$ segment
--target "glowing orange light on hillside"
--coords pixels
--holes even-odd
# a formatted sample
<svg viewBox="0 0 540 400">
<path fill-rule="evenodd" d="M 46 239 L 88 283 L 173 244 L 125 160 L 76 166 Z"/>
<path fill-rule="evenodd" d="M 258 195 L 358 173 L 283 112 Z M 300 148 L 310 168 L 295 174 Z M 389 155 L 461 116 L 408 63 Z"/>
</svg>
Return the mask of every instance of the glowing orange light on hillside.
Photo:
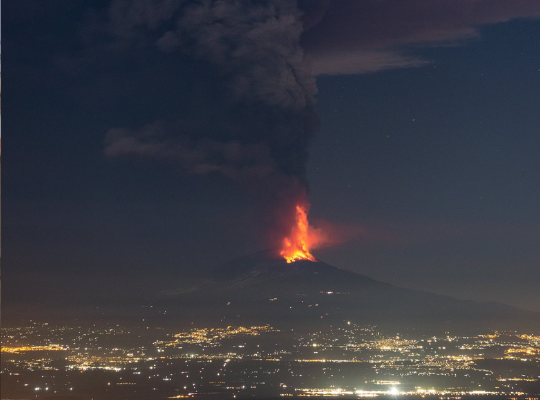
<svg viewBox="0 0 540 400">
<path fill-rule="evenodd" d="M 309 225 L 307 217 L 307 208 L 302 206 L 296 205 L 295 225 L 292 227 L 290 236 L 283 239 L 283 245 L 280 254 L 290 263 L 300 260 L 318 261 L 309 251 L 310 246 L 309 239 Z"/>
</svg>

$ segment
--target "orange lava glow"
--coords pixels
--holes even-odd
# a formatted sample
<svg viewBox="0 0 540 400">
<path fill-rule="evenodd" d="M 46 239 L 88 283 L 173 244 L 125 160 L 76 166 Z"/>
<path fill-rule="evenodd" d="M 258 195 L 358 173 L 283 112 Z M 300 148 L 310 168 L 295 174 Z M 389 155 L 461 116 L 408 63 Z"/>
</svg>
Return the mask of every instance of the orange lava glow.
<svg viewBox="0 0 540 400">
<path fill-rule="evenodd" d="M 296 207 L 296 217 L 295 215 L 296 224 L 292 227 L 290 236 L 283 239 L 283 245 L 280 253 L 287 261 L 288 264 L 299 260 L 308 260 L 314 262 L 318 260 L 309 252 L 310 244 L 309 225 L 307 215 L 307 208 L 298 204 Z"/>
</svg>

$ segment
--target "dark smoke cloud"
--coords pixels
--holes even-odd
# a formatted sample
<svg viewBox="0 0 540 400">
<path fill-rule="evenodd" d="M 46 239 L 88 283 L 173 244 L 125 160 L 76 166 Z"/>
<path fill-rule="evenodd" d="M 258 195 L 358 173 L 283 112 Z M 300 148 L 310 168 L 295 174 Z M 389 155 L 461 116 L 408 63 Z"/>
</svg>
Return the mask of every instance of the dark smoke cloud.
<svg viewBox="0 0 540 400">
<path fill-rule="evenodd" d="M 305 64 L 303 51 L 299 43 L 304 27 L 295 0 L 211 0 L 181 1 L 115 0 L 110 7 L 110 31 L 124 42 L 145 43 L 167 53 L 178 53 L 204 63 L 209 66 L 197 76 L 177 78 L 199 81 L 213 80 L 216 86 L 210 95 L 214 101 L 199 108 L 194 116 L 173 121 L 154 122 L 144 127 L 118 128 L 112 129 L 107 133 L 105 153 L 112 157 L 129 155 L 170 161 L 181 166 L 185 172 L 193 174 L 219 174 L 240 182 L 251 190 L 261 208 L 261 224 L 268 227 L 271 245 L 276 246 L 289 232 L 295 216 L 295 203 L 306 200 L 307 183 L 306 170 L 309 143 L 319 122 L 314 110 L 315 80 Z"/>
<path fill-rule="evenodd" d="M 349 74 L 371 72 L 385 69 L 425 65 L 427 61 L 410 54 L 411 48 L 429 45 L 457 45 L 466 40 L 479 37 L 479 26 L 503 22 L 518 18 L 540 18 L 540 1 L 534 0 L 301 0 L 300 5 L 304 12 L 305 31 L 302 37 L 301 42 L 312 64 L 314 74 Z"/>
<path fill-rule="evenodd" d="M 113 129 L 107 134 L 106 154 L 113 156 L 133 154 L 152 157 L 174 159 L 192 173 L 221 173 L 230 178 L 260 177 L 271 174 L 283 174 L 305 182 L 305 170 L 308 144 L 318 123 L 314 110 L 315 80 L 305 66 L 303 52 L 299 44 L 299 39 L 303 29 L 299 11 L 294 2 L 287 0 L 257 1 L 137 1 L 117 0 L 110 7 L 111 31 L 123 38 L 138 40 L 152 38 L 154 45 L 166 52 L 177 51 L 210 64 L 223 83 L 216 91 L 220 93 L 219 106 L 198 117 L 164 123 L 154 123 L 142 129 Z"/>
<path fill-rule="evenodd" d="M 220 173 L 231 178 L 259 177 L 270 174 L 282 174 L 293 177 L 305 183 L 305 167 L 309 143 L 318 123 L 313 108 L 316 86 L 313 76 L 319 74 L 345 74 L 371 72 L 384 69 L 420 66 L 430 62 L 407 53 L 411 46 L 454 45 L 478 36 L 480 26 L 521 18 L 540 17 L 540 0 L 299 0 L 299 4 L 289 0 L 114 0 L 109 9 L 109 31 L 122 40 L 148 44 L 166 52 L 179 52 L 210 64 L 221 81 L 219 107 L 209 109 L 204 115 L 166 123 L 156 122 L 144 128 L 112 129 L 107 136 L 106 153 L 111 156 L 132 155 L 174 159 L 192 173 Z M 304 49 L 310 63 L 311 71 L 305 66 Z M 236 156 L 229 157 L 232 147 Z M 193 77 L 203 81 L 204 76 Z"/>
<path fill-rule="evenodd" d="M 205 64 L 195 76 L 171 76 L 172 80 L 191 80 L 211 87 L 210 93 L 206 93 L 207 104 L 195 107 L 193 115 L 166 121 L 159 114 L 146 125 L 111 129 L 107 134 L 105 152 L 109 157 L 134 156 L 174 162 L 190 174 L 218 174 L 242 183 L 251 189 L 264 209 L 263 214 L 276 242 L 287 234 L 293 220 L 295 202 L 307 202 L 306 166 L 309 144 L 319 122 L 314 111 L 315 75 L 362 73 L 386 69 L 419 66 L 428 62 L 405 51 L 415 46 L 454 45 L 478 36 L 478 26 L 522 18 L 540 17 L 540 0 L 300 0 L 299 5 L 293 0 L 114 0 L 108 10 L 108 23 L 105 30 L 117 40 L 111 48 L 157 48 L 163 55 L 178 54 Z"/>
</svg>

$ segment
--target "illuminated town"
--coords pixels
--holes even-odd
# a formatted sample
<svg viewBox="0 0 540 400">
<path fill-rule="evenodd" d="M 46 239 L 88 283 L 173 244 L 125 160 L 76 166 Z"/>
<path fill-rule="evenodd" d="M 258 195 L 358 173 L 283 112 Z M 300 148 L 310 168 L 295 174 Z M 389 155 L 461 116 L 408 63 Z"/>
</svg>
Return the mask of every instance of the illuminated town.
<svg viewBox="0 0 540 400">
<path fill-rule="evenodd" d="M 457 336 L 449 332 L 433 336 L 383 332 L 379 327 L 344 321 L 339 325 L 329 326 L 310 332 L 264 326 L 193 327 L 177 330 L 143 324 L 133 328 L 110 324 L 87 326 L 57 326 L 45 323 L 29 322 L 23 326 L 7 326 L 2 328 L 2 399 L 46 398 L 54 394 L 83 399 L 158 399 L 191 397 L 206 398 L 323 396 L 328 397 L 351 397 L 434 396 L 457 399 L 463 396 L 503 396 L 507 398 L 532 398 L 540 393 L 540 335 L 521 332 L 481 332 L 468 336 Z"/>
</svg>

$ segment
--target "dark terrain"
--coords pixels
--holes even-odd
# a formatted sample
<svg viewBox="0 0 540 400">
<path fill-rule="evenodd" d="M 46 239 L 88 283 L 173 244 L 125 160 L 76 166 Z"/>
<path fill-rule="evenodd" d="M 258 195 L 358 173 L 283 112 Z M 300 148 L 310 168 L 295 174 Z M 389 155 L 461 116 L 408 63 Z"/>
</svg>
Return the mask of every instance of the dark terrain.
<svg viewBox="0 0 540 400">
<path fill-rule="evenodd" d="M 198 285 L 167 293 L 157 304 L 173 311 L 178 310 L 183 317 L 216 321 L 241 323 L 271 323 L 297 325 L 301 323 L 309 325 L 336 321 L 351 320 L 356 323 L 379 323 L 406 328 L 458 326 L 473 329 L 484 327 L 503 329 L 536 328 L 540 325 L 540 314 L 499 303 L 483 303 L 456 299 L 452 297 L 394 286 L 351 271 L 340 269 L 323 262 L 299 261 L 289 264 L 281 258 L 274 257 L 271 252 L 262 252 L 235 260 L 222 266 L 208 279 Z"/>
</svg>

